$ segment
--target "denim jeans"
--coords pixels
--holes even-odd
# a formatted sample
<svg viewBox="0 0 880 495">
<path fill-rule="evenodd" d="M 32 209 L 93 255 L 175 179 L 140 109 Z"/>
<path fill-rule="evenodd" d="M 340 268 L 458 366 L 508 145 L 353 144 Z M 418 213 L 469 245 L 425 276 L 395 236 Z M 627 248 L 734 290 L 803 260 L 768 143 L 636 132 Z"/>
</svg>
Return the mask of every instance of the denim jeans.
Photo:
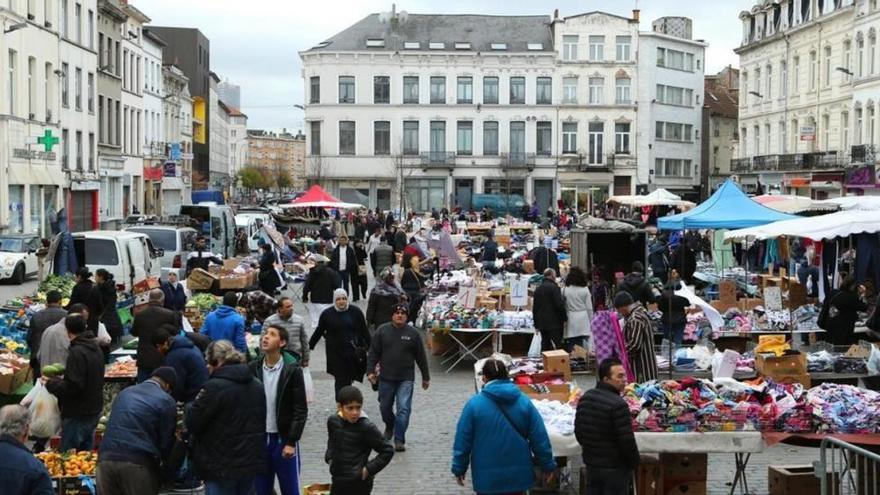
<svg viewBox="0 0 880 495">
<path fill-rule="evenodd" d="M 339 271 L 338 273 L 340 277 L 342 284 L 341 288 L 345 290 L 347 294 L 351 294 L 350 285 L 350 273 L 346 271 Z"/>
<path fill-rule="evenodd" d="M 664 336 L 668 339 L 671 339 L 676 348 L 681 347 L 683 340 L 683 336 L 686 324 L 684 323 L 671 323 L 669 324 L 664 324 L 663 327 Z"/>
<path fill-rule="evenodd" d="M 254 476 L 249 476 L 235 480 L 208 480 L 205 482 L 206 486 L 206 495 L 251 495 L 254 487 Z"/>
<path fill-rule="evenodd" d="M 378 394 L 382 419 L 387 429 L 388 428 L 394 427 L 394 439 L 401 443 L 405 443 L 405 436 L 409 423 L 414 385 L 414 381 L 399 381 L 385 380 L 380 378 Z M 393 407 L 396 401 L 396 414 Z"/>
<path fill-rule="evenodd" d="M 61 453 L 71 449 L 79 450 L 92 450 L 94 443 L 94 434 L 101 414 L 97 414 L 92 416 L 76 418 L 66 418 L 62 419 L 62 431 L 60 447 Z"/>
<path fill-rule="evenodd" d="M 291 459 L 286 459 L 281 455 L 284 445 L 277 433 L 266 433 L 266 443 L 265 448 L 269 472 L 265 475 L 257 475 L 255 481 L 256 495 L 272 495 L 276 474 L 281 495 L 299 495 L 298 487 L 301 465 L 300 449 L 297 443 L 296 448 L 296 454 Z"/>
</svg>

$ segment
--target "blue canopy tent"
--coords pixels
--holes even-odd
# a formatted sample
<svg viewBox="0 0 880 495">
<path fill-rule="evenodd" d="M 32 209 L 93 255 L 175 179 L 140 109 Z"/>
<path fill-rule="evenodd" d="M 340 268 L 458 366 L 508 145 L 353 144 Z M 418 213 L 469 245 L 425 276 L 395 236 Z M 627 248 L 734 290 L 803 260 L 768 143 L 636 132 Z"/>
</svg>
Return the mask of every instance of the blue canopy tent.
<svg viewBox="0 0 880 495">
<path fill-rule="evenodd" d="M 762 225 L 778 221 L 795 219 L 800 217 L 777 211 L 762 205 L 746 196 L 732 180 L 728 179 L 711 197 L 696 207 L 686 212 L 658 219 L 658 228 L 662 230 L 709 229 L 739 229 Z"/>
</svg>

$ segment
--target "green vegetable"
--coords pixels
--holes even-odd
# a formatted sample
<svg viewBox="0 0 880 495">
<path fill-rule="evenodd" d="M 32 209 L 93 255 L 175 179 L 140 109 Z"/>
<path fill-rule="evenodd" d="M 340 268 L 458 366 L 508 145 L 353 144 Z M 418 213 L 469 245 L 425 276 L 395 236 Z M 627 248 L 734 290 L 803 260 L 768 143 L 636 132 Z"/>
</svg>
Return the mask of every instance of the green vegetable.
<svg viewBox="0 0 880 495">
<path fill-rule="evenodd" d="M 49 291 L 56 290 L 60 292 L 63 298 L 69 298 L 71 294 L 72 290 L 76 283 L 74 277 L 70 275 L 61 275 L 51 274 L 39 285 L 38 292 L 44 293 L 48 293 Z"/>
<path fill-rule="evenodd" d="M 193 296 L 187 303 L 187 307 L 195 307 L 204 312 L 212 310 L 218 305 L 217 299 L 213 295 L 206 293 L 201 293 Z"/>
</svg>

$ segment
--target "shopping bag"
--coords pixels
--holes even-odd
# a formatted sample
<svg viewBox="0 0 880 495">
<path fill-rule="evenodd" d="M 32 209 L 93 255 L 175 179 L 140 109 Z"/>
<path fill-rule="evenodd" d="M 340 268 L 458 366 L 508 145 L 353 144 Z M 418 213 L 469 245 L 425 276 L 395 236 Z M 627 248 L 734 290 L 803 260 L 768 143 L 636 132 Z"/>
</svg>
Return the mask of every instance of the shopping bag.
<svg viewBox="0 0 880 495">
<path fill-rule="evenodd" d="M 29 393 L 26 399 L 30 396 L 29 411 L 31 419 L 30 424 L 30 435 L 37 438 L 49 438 L 55 435 L 61 427 L 61 417 L 59 408 L 57 398 L 48 391 L 41 381 L 37 381 L 32 390 L 32 395 Z"/>
<path fill-rule="evenodd" d="M 303 368 L 303 377 L 305 389 L 306 393 L 307 403 L 313 403 L 315 398 L 314 386 L 311 374 L 309 368 Z"/>
<path fill-rule="evenodd" d="M 528 353 L 528 357 L 533 358 L 539 358 L 542 356 L 541 351 L 541 335 L 537 330 L 533 336 Z"/>
</svg>

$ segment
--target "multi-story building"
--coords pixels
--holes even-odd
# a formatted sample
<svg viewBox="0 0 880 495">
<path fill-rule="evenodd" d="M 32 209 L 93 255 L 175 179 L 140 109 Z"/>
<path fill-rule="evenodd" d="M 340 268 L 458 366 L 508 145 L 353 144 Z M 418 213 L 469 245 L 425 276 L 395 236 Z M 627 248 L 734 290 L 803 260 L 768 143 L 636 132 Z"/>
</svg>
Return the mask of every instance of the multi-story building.
<svg viewBox="0 0 880 495">
<path fill-rule="evenodd" d="M 855 83 L 864 81 L 867 89 L 877 68 L 877 56 L 870 30 L 856 29 L 856 8 L 853 0 L 817 2 L 813 0 L 782 0 L 778 2 L 761 2 L 739 16 L 743 26 L 742 44 L 735 51 L 740 57 L 739 139 L 737 154 L 731 165 L 731 172 L 738 176 L 747 189 L 780 188 L 785 192 L 821 198 L 840 195 L 845 181 L 845 170 L 854 152 L 851 145 L 864 143 L 865 129 L 874 129 L 874 111 L 866 121 L 867 113 L 854 106 L 853 97 Z M 860 2 L 860 10 L 876 11 L 875 2 Z"/>
<path fill-rule="evenodd" d="M 142 209 L 146 213 L 162 211 L 163 186 L 165 175 L 165 163 L 169 156 L 165 131 L 164 104 L 164 82 L 162 62 L 162 52 L 165 42 L 145 26 L 142 30 L 143 66 L 143 124 L 144 134 L 142 150 L 144 157 L 144 205 Z M 169 167 L 169 173 L 174 174 L 174 167 Z"/>
<path fill-rule="evenodd" d="M 228 81 L 223 81 L 218 84 L 217 89 L 219 99 L 232 108 L 238 109 L 241 108 L 241 88 L 239 85 L 233 84 Z"/>
<path fill-rule="evenodd" d="M 98 220 L 103 228 L 116 228 L 122 219 L 123 211 L 123 182 L 125 159 L 122 154 L 123 137 L 122 91 L 123 68 L 122 45 L 122 32 L 128 16 L 116 0 L 98 0 L 98 148 L 99 173 L 101 178 L 99 199 L 100 203 Z M 71 208 L 73 216 L 81 216 L 76 201 Z"/>
<path fill-rule="evenodd" d="M 704 79 L 704 98 L 701 149 L 701 176 L 705 192 L 710 193 L 730 176 L 730 164 L 738 139 L 738 126 L 739 70 L 728 66 L 715 75 L 707 75 Z"/>
<path fill-rule="evenodd" d="M 664 17 L 652 22 L 652 30 L 639 33 L 639 96 L 640 100 L 638 126 L 639 137 L 638 144 L 639 167 L 636 178 L 639 184 L 651 184 L 645 190 L 660 186 L 689 200 L 699 201 L 701 196 L 700 166 L 703 93 L 703 68 L 706 43 L 692 39 L 692 21 L 685 17 Z"/>
<path fill-rule="evenodd" d="M 300 129 L 294 137 L 293 147 L 292 166 L 291 179 L 292 177 L 292 186 L 294 190 L 305 190 L 307 185 L 306 176 L 306 137 Z"/>
<path fill-rule="evenodd" d="M 209 148 L 210 152 L 209 175 L 209 187 L 227 191 L 231 184 L 230 174 L 229 143 L 230 108 L 220 100 L 217 91 L 217 85 L 219 78 L 212 72 L 210 76 L 209 99 L 209 125 L 210 131 Z"/>
<path fill-rule="evenodd" d="M 168 44 L 163 50 L 163 63 L 173 65 L 180 69 L 188 79 L 189 93 L 193 100 L 193 124 L 192 135 L 193 139 L 192 184 L 192 189 L 204 189 L 208 187 L 209 179 L 209 166 L 210 114 L 209 101 L 210 79 L 210 42 L 198 29 L 150 26 L 150 28 Z"/>
<path fill-rule="evenodd" d="M 191 196 L 191 178 L 193 151 L 192 131 L 193 127 L 193 100 L 189 93 L 187 76 L 175 65 L 164 65 L 162 69 L 164 96 L 163 116 L 165 133 L 168 146 L 168 158 L 163 167 L 161 213 L 174 213 L 181 205 L 189 203 Z"/>
<path fill-rule="evenodd" d="M 292 181 L 293 189 L 300 190 L 305 187 L 306 179 L 305 157 L 306 137 L 301 133 L 293 135 L 284 130 L 280 133 L 252 129 L 247 131 L 247 165 L 261 169 L 271 177 L 276 177 L 280 171 L 286 170 Z M 345 201 L 353 201 L 363 204 L 370 197 L 366 195 L 347 194 Z"/>
<path fill-rule="evenodd" d="M 228 147 L 229 173 L 232 183 L 234 184 L 239 171 L 243 167 L 247 165 L 248 148 L 247 133 L 247 116 L 235 107 L 229 106 L 229 120 L 227 141 Z"/>
<path fill-rule="evenodd" d="M 145 128 L 148 124 L 144 108 L 144 91 L 143 86 L 144 64 L 143 25 L 151 20 L 129 2 L 122 4 L 122 9 L 128 16 L 122 27 L 122 113 L 121 117 L 122 153 L 124 159 L 121 214 L 124 219 L 132 210 L 144 211 L 144 192 L 145 152 L 144 148 Z"/>
<path fill-rule="evenodd" d="M 61 123 L 62 168 L 66 171 L 65 189 L 62 197 L 71 230 L 76 231 L 98 228 L 100 178 L 99 173 L 98 146 L 99 111 L 97 86 L 98 68 L 98 0 L 85 0 L 80 2 L 48 2 L 43 4 L 50 9 L 49 15 L 57 19 L 49 22 L 57 29 L 59 39 L 58 54 L 60 61 L 52 68 L 58 76 L 50 78 L 53 103 L 49 112 L 54 120 Z M 52 187 L 43 187 L 44 205 L 51 204 Z M 47 63 L 47 73 L 52 71 Z"/>
<path fill-rule="evenodd" d="M 855 43 L 854 57 L 844 61 L 852 77 L 852 109 L 849 113 L 853 116 L 852 137 L 842 144 L 850 144 L 850 165 L 845 174 L 845 186 L 850 192 L 875 195 L 880 193 L 880 178 L 877 174 L 877 153 L 880 142 L 880 114 L 880 56 L 877 52 L 877 37 L 880 33 L 880 6 L 876 1 L 858 0 L 854 11 L 855 19 L 849 44 Z"/>
<path fill-rule="evenodd" d="M 62 207 L 60 187 L 66 182 L 60 163 L 71 164 L 70 148 L 70 134 L 64 136 L 64 143 L 60 142 L 61 132 L 58 122 L 60 100 L 58 90 L 62 83 L 70 81 L 59 76 L 59 19 L 70 20 L 52 9 L 56 4 L 16 1 L 0 6 L 0 20 L 4 32 L 0 36 L 0 63 L 4 74 L 0 88 L 0 186 L 0 232 L 32 232 L 49 234 L 48 217 Z M 75 28 L 71 20 L 70 29 Z"/>
</svg>

